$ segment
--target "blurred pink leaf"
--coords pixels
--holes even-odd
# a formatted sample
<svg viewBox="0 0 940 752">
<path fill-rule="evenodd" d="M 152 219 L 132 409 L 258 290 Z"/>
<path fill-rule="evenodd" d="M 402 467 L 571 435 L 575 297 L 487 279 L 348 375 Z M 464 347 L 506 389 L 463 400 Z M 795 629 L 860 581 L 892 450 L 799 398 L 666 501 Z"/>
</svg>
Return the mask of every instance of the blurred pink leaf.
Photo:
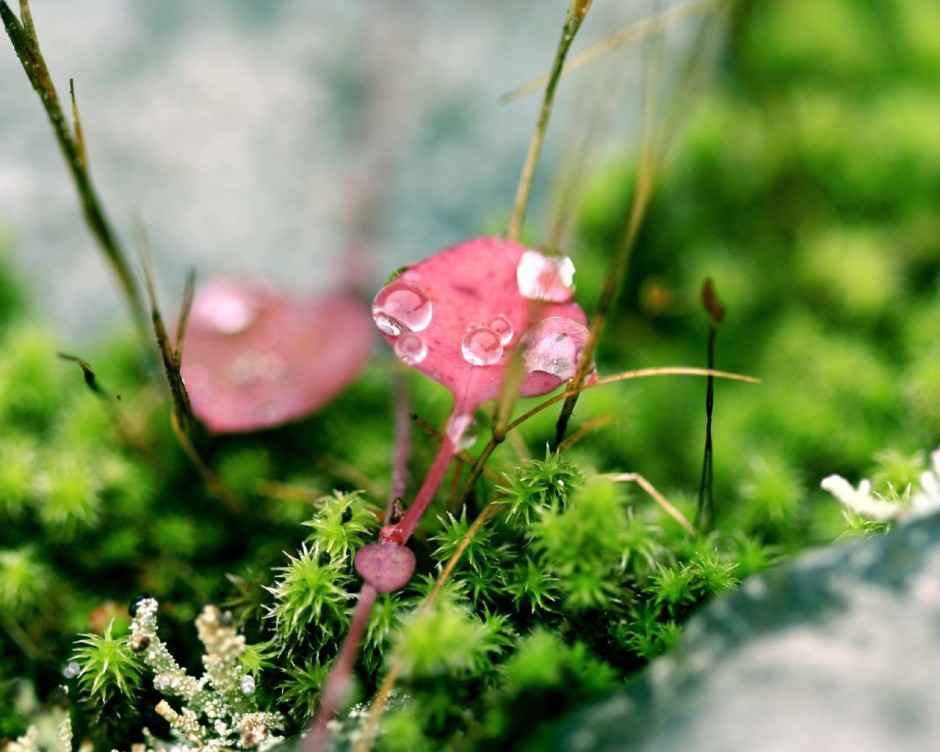
<svg viewBox="0 0 940 752">
<path fill-rule="evenodd" d="M 213 433 L 245 432 L 272 427 L 303 417 L 329 401 L 358 374 L 370 355 L 374 336 L 367 308 L 353 296 L 338 296 L 315 300 L 294 299 L 273 287 L 260 283 L 215 280 L 201 286 L 196 293 L 184 341 L 182 371 L 194 412 Z"/>
</svg>

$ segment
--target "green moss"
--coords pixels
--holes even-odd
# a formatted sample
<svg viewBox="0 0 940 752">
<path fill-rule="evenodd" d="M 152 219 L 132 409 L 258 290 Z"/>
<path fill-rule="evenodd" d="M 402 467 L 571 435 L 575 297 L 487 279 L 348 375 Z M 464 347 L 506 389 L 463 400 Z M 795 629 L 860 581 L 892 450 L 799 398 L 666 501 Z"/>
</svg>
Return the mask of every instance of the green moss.
<svg viewBox="0 0 940 752">
<path fill-rule="evenodd" d="M 395 653 L 399 661 L 402 676 L 407 679 L 425 679 L 444 676 L 465 674 L 479 668 L 488 658 L 495 646 L 485 625 L 468 607 L 449 597 L 440 597 L 431 608 L 421 609 L 403 618 L 401 630 L 396 640 Z"/>
<path fill-rule="evenodd" d="M 583 393 L 572 430 L 599 416 L 610 419 L 562 454 L 548 451 L 559 412 L 547 409 L 524 425 L 487 463 L 498 479 L 481 481 L 465 504 L 434 507 L 412 542 L 420 573 L 405 591 L 380 596 L 368 619 L 356 677 L 361 698 L 368 699 L 391 665 L 401 666 L 399 689 L 380 725 L 378 749 L 539 749 L 548 747 L 555 718 L 631 675 L 677 642 L 686 619 L 702 604 L 808 546 L 885 529 L 846 516 L 816 485 L 831 472 L 872 477 L 879 492 L 901 498 L 922 470 L 940 423 L 940 240 L 936 206 L 940 177 L 936 2 L 745 1 L 733 7 L 732 37 L 718 85 L 691 117 L 685 138 L 659 186 L 596 358 L 601 376 L 640 366 L 705 365 L 709 322 L 699 304 L 703 279 L 711 277 L 728 312 L 716 339 L 716 365 L 760 378 L 760 385 L 715 381 L 714 434 L 716 530 L 692 535 L 638 488 L 593 477 L 598 473 L 642 472 L 687 518 L 695 515 L 704 441 L 705 380 L 670 377 L 632 381 Z M 353 566 L 355 551 L 377 535 L 394 453 L 390 362 L 377 360 L 347 393 L 304 422 L 252 436 L 197 438 L 197 446 L 211 470 L 238 500 L 220 499 L 175 442 L 160 378 L 131 336 L 121 335 L 87 355 L 109 397 L 91 394 L 74 364 L 60 361 L 52 335 L 17 316 L 18 296 L 0 251 L 0 671 L 0 734 L 21 733 L 27 714 L 9 701 L 11 676 L 47 695 L 78 632 L 86 635 L 74 654 L 85 670 L 70 681 L 74 694 L 95 695 L 97 706 L 82 704 L 82 736 L 107 749 L 159 723 L 122 640 L 100 623 L 145 590 L 168 604 L 163 630 L 190 663 L 199 652 L 186 628 L 207 600 L 228 603 L 253 645 L 243 658 L 263 701 L 290 714 L 298 733 L 321 698 L 322 685 L 345 636 L 361 582 Z M 610 158 L 579 198 L 580 230 L 570 250 L 578 265 L 579 298 L 589 310 L 607 276 L 629 209 L 637 167 L 630 156 Z M 412 373 L 410 409 L 439 427 L 450 409 L 450 395 Z M 439 445 L 414 431 L 406 502 L 423 479 Z M 443 564 L 460 549 L 462 556 L 433 607 L 422 607 Z M 474 517 L 491 501 L 493 516 L 471 537 Z M 345 727 L 358 728 L 363 710 L 353 708 Z M 487 439 L 484 411 L 476 453 Z"/>
<path fill-rule="evenodd" d="M 49 604 L 48 599 L 54 584 L 54 576 L 48 565 L 41 560 L 35 547 L 28 544 L 15 549 L 0 550 L 0 606 L 4 613 L 17 620 L 24 620 L 36 616 L 39 612 L 48 610 Z"/>
</svg>

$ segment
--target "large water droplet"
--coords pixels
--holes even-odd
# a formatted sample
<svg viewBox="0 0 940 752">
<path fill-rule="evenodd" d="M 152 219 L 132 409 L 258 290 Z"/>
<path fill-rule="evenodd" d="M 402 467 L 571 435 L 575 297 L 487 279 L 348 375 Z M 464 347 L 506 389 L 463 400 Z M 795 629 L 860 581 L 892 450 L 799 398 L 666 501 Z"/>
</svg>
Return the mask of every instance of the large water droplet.
<svg viewBox="0 0 940 752">
<path fill-rule="evenodd" d="M 461 413 L 455 413 L 449 418 L 445 431 L 452 444 L 459 450 L 464 450 L 468 449 L 474 445 L 477 439 L 477 431 L 475 422 L 471 414 Z"/>
<path fill-rule="evenodd" d="M 422 331 L 430 324 L 432 317 L 432 304 L 429 296 L 421 287 L 402 281 L 396 280 L 379 291 L 373 303 L 373 317 L 378 328 L 387 335 L 396 336 L 407 332 L 414 333 Z"/>
<path fill-rule="evenodd" d="M 511 342 L 514 332 L 512 324 L 507 317 L 500 314 L 489 323 L 488 327 L 495 332 L 500 338 L 502 345 L 507 345 Z"/>
<path fill-rule="evenodd" d="M 200 291 L 193 303 L 192 318 L 193 322 L 203 322 L 224 334 L 237 334 L 247 329 L 258 318 L 259 306 L 243 292 L 231 285 L 223 283 L 209 285 Z"/>
<path fill-rule="evenodd" d="M 549 317 L 532 326 L 521 339 L 520 346 L 526 370 L 530 372 L 539 371 L 550 373 L 563 380 L 571 379 L 576 373 L 579 356 L 589 336 L 589 330 L 582 324 L 568 317 Z"/>
<path fill-rule="evenodd" d="M 517 282 L 520 294 L 526 298 L 551 302 L 568 302 L 573 298 L 575 268 L 570 259 L 564 255 L 548 256 L 535 250 L 527 250 L 522 254 L 517 269 Z"/>
<path fill-rule="evenodd" d="M 409 334 L 396 340 L 394 350 L 397 356 L 404 362 L 409 365 L 416 365 L 424 360 L 428 351 L 427 344 L 420 336 Z"/>
<path fill-rule="evenodd" d="M 496 364 L 503 355 L 503 345 L 500 335 L 488 327 L 479 326 L 469 330 L 462 341 L 461 349 L 464 359 L 473 366 L 488 366 Z"/>
</svg>

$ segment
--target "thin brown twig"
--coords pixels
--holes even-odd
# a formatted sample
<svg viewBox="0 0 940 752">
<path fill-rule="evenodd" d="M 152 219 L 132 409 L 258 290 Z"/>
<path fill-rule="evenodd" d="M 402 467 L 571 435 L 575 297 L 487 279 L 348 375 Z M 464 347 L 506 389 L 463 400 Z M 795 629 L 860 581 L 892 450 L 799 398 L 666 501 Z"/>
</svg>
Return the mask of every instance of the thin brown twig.
<svg viewBox="0 0 940 752">
<path fill-rule="evenodd" d="M 195 291 L 195 271 L 191 269 L 187 276 L 184 289 L 184 293 L 180 308 L 180 313 L 176 333 L 176 347 L 174 357 L 174 361 L 177 369 L 181 369 L 182 365 L 183 347 L 186 332 L 192 308 Z"/>
<path fill-rule="evenodd" d="M 193 412 L 187 391 L 181 375 L 175 349 L 172 344 L 159 307 L 155 283 L 155 277 L 146 234 L 142 223 L 138 217 L 135 221 L 135 228 L 147 295 L 149 300 L 152 326 L 170 390 L 174 408 L 182 427 L 190 434 L 198 422 Z"/>
<path fill-rule="evenodd" d="M 571 0 L 560 40 L 557 49 L 553 67 L 546 86 L 542 105 L 523 166 L 507 231 L 507 236 L 511 241 L 519 239 L 534 180 L 535 173 L 552 107 L 556 89 L 568 51 L 590 7 L 592 0 Z"/>
<path fill-rule="evenodd" d="M 618 49 L 636 43 L 648 36 L 662 31 L 701 12 L 707 12 L 720 3 L 713 0 L 691 0 L 691 1 L 671 7 L 642 19 L 635 23 L 598 41 L 570 57 L 563 67 L 561 75 L 562 77 Z M 548 83 L 551 73 L 546 73 L 527 82 L 502 95 L 500 101 L 506 103 L 522 98 L 539 90 Z"/>
<path fill-rule="evenodd" d="M 577 431 L 573 433 L 558 446 L 558 453 L 568 450 L 587 435 L 595 431 L 610 425 L 615 419 L 614 414 L 603 414 L 585 422 Z"/>
<path fill-rule="evenodd" d="M 74 128 L 74 138 L 79 164 L 83 170 L 88 170 L 88 161 L 86 148 L 75 93 L 74 80 L 70 79 L 69 84 L 69 88 Z"/>
<path fill-rule="evenodd" d="M 626 230 L 607 275 L 595 309 L 588 338 L 580 355 L 573 382 L 579 384 L 584 381 L 592 367 L 596 347 L 622 282 L 653 193 L 659 165 L 658 155 L 654 141 L 654 90 L 653 81 L 658 69 L 658 57 L 647 67 L 643 103 L 643 121 L 640 144 L 639 166 Z M 555 447 L 563 442 L 568 423 L 578 401 L 578 393 L 566 398 L 556 426 Z"/>
<path fill-rule="evenodd" d="M 599 379 L 589 384 L 583 384 L 579 387 L 571 385 L 564 391 L 537 405 L 511 423 L 508 430 L 512 430 L 539 412 L 570 397 L 601 386 L 635 379 L 669 375 L 707 376 L 750 383 L 760 383 L 760 379 L 733 373 L 694 367 L 657 367 L 624 372 Z"/>
<path fill-rule="evenodd" d="M 655 125 L 654 121 L 656 90 L 655 82 L 659 72 L 664 40 L 662 32 L 654 38 L 656 45 L 647 69 L 644 84 L 639 164 L 627 227 L 599 298 L 587 343 L 581 353 L 574 383 L 581 383 L 590 371 L 596 346 L 620 287 L 663 166 L 679 130 L 679 107 L 689 101 L 695 88 L 700 84 L 706 68 L 701 59 L 707 47 L 703 24 L 701 36 L 696 43 L 693 56 L 679 91 L 673 98 L 673 104 L 663 118 L 663 126 L 654 139 Z M 576 394 L 566 400 L 556 426 L 556 445 L 561 443 L 577 401 Z M 723 10 L 727 4 L 724 0 L 708 0 L 701 5 L 715 11 Z M 693 8 L 690 4 L 682 13 L 683 18 L 693 14 Z M 658 31 L 666 30 L 664 24 Z"/>
<path fill-rule="evenodd" d="M 619 473 L 615 474 L 601 474 L 596 477 L 618 482 L 635 482 L 671 517 L 675 520 L 692 536 L 698 535 L 696 529 L 678 509 L 670 502 L 643 476 L 637 473 Z"/>
<path fill-rule="evenodd" d="M 155 277 L 146 236 L 141 220 L 136 219 L 135 226 L 147 294 L 149 300 L 152 324 L 172 400 L 171 419 L 174 432 L 184 452 L 202 476 L 209 490 L 233 513 L 241 513 L 247 508 L 245 502 L 227 486 L 219 475 L 202 456 L 197 447 L 195 436 L 201 425 L 193 412 L 188 393 L 181 374 L 178 353 L 171 341 L 160 310 L 156 291 Z"/>
<path fill-rule="evenodd" d="M 233 492 L 225 483 L 217 472 L 205 461 L 195 445 L 190 434 L 181 423 L 179 414 L 174 408 L 171 412 L 171 423 L 176 437 L 184 452 L 202 477 L 211 494 L 220 499 L 229 511 L 237 514 L 245 511 L 247 507 L 244 501 Z"/>
</svg>

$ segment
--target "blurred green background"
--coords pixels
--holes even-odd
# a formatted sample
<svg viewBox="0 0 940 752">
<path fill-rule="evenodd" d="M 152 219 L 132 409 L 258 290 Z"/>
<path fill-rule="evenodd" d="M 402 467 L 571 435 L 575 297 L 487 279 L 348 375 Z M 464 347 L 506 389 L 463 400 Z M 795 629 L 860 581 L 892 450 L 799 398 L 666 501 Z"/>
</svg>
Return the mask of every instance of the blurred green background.
<svg viewBox="0 0 940 752">
<path fill-rule="evenodd" d="M 820 478 L 837 471 L 857 481 L 861 474 L 874 472 L 882 490 L 891 481 L 900 492 L 940 439 L 940 212 L 940 6 L 928 0 L 858 1 L 773 0 L 732 4 L 730 42 L 722 55 L 717 82 L 698 103 L 655 197 L 635 251 L 620 304 L 622 314 L 611 322 L 600 357 L 602 371 L 670 364 L 705 364 L 709 320 L 699 302 L 703 280 L 710 276 L 728 313 L 717 335 L 716 367 L 761 378 L 760 386 L 716 382 L 715 417 L 715 466 L 717 505 L 725 526 L 763 526 L 772 539 L 826 541 L 840 515 L 831 498 L 817 490 Z M 666 378 L 627 385 L 606 405 L 621 417 L 604 435 L 612 463 L 624 463 L 666 488 L 697 489 L 704 439 L 704 385 Z M 606 260 L 622 234 L 635 175 L 632 162 L 605 168 L 583 200 L 583 249 L 578 258 L 582 290 L 604 278 Z"/>
</svg>

